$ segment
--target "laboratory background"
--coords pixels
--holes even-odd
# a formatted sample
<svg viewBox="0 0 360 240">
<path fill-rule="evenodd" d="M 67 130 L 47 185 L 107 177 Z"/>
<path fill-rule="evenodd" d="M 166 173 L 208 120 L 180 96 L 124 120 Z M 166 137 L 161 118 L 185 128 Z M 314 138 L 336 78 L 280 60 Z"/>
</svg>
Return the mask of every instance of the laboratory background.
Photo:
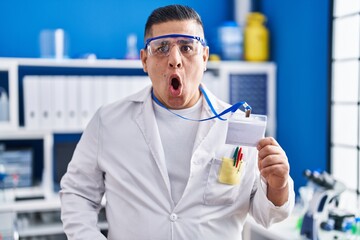
<svg viewBox="0 0 360 240">
<path fill-rule="evenodd" d="M 150 81 L 142 71 L 138 54 L 143 45 L 144 25 L 151 11 L 158 7 L 174 3 L 188 5 L 198 11 L 204 23 L 205 35 L 211 54 L 208 70 L 203 80 L 228 102 L 253 101 L 253 112 L 268 115 L 267 135 L 274 136 L 286 152 L 290 165 L 290 174 L 294 181 L 298 204 L 302 206 L 301 213 L 292 219 L 269 230 L 263 229 L 250 220 L 243 239 L 288 239 L 282 233 L 296 234 L 290 239 L 299 239 L 302 234 L 313 240 L 318 236 L 344 236 L 352 229 L 352 235 L 360 234 L 360 226 L 355 230 L 359 221 L 358 198 L 360 177 L 359 106 L 360 1 L 352 0 L 291 1 L 281 0 L 240 0 L 176 1 L 160 0 L 156 1 L 78 0 L 48 1 L 42 0 L 24 1 L 0 1 L 0 203 L 0 239 L 64 239 L 59 224 L 59 203 L 55 201 L 41 204 L 46 198 L 41 190 L 33 194 L 21 175 L 6 173 L 7 159 L 18 153 L 22 162 L 18 163 L 31 178 L 30 185 L 37 183 L 58 191 L 58 183 L 66 167 L 59 159 L 70 157 L 84 127 L 94 111 L 93 106 L 80 106 L 88 111 L 75 122 L 40 120 L 33 116 L 41 104 L 45 109 L 44 98 L 53 99 L 80 95 L 72 101 L 91 99 L 96 106 L 115 100 L 118 94 L 126 95 L 141 88 Z M 266 29 L 268 35 L 259 45 L 245 46 L 246 37 L 244 33 L 249 23 L 250 16 L 262 30 Z M 327 208 L 336 208 L 342 212 L 331 215 Z M 252 57 L 245 54 L 259 50 L 261 55 Z M 306 221 L 316 222 L 316 226 L 308 227 Z M 343 204 L 340 197 L 349 194 Z M 346 211 L 341 208 L 342 204 L 350 206 Z M 116 86 L 123 90 L 111 92 Z M 303 217 L 307 211 L 310 219 Z M 106 222 L 101 228 L 106 232 Z M 57 103 L 61 109 L 65 103 Z"/>
</svg>

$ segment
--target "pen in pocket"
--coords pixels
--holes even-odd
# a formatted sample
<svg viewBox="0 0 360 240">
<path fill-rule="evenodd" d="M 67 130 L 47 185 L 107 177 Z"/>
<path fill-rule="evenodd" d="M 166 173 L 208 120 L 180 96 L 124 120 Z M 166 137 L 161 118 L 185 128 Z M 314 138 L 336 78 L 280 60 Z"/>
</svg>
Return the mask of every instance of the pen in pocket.
<svg viewBox="0 0 360 240">
<path fill-rule="evenodd" d="M 235 168 L 236 164 L 236 161 L 238 153 L 239 147 L 236 147 L 234 152 L 233 159 L 233 165 Z"/>
<path fill-rule="evenodd" d="M 241 161 L 243 153 L 242 152 L 242 147 L 238 147 L 240 146 L 236 147 L 235 152 L 234 150 L 233 161 L 233 167 L 237 168 L 239 163 L 239 161 Z"/>
<path fill-rule="evenodd" d="M 243 153 L 240 153 L 238 157 L 237 156 L 236 168 L 238 168 L 239 163 L 242 159 L 243 155 Z"/>
</svg>

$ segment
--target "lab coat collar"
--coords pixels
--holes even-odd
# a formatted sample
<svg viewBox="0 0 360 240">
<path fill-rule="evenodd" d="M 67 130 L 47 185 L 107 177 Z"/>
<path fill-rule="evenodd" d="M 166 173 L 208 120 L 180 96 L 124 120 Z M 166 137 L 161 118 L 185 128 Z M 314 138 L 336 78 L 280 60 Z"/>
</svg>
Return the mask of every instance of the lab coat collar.
<svg viewBox="0 0 360 240">
<path fill-rule="evenodd" d="M 128 98 L 130 101 L 139 102 L 144 102 L 150 97 L 151 100 L 151 93 L 152 85 L 149 85 L 142 90 L 136 93 L 129 96 Z"/>
<path fill-rule="evenodd" d="M 168 192 L 169 199 L 171 199 L 171 195 L 170 184 L 166 165 L 164 152 L 160 136 L 158 129 L 153 107 L 152 103 L 151 92 L 151 85 L 143 90 L 129 97 L 130 101 L 141 103 L 137 109 L 135 120 L 138 126 L 142 132 L 146 142 L 159 170 L 164 181 Z"/>
</svg>

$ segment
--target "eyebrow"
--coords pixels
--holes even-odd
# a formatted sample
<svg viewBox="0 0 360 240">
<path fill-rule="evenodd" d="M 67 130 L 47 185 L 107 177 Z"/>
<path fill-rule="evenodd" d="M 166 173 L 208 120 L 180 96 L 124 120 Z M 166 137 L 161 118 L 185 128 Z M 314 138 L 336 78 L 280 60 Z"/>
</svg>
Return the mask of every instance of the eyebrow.
<svg viewBox="0 0 360 240">
<path fill-rule="evenodd" d="M 194 39 L 180 39 L 176 42 L 185 43 L 191 42 L 191 40 L 196 40 Z"/>
</svg>

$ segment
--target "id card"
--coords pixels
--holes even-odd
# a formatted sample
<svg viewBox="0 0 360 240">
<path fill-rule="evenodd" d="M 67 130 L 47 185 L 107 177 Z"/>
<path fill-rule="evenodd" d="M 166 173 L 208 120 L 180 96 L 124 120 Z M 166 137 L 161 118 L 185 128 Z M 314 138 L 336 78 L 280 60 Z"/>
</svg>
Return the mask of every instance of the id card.
<svg viewBox="0 0 360 240">
<path fill-rule="evenodd" d="M 226 144 L 246 146 L 252 147 L 256 147 L 257 143 L 265 136 L 267 118 L 265 115 L 261 115 L 251 114 L 250 118 L 242 115 L 233 115 L 229 120 L 226 140 Z"/>
</svg>

